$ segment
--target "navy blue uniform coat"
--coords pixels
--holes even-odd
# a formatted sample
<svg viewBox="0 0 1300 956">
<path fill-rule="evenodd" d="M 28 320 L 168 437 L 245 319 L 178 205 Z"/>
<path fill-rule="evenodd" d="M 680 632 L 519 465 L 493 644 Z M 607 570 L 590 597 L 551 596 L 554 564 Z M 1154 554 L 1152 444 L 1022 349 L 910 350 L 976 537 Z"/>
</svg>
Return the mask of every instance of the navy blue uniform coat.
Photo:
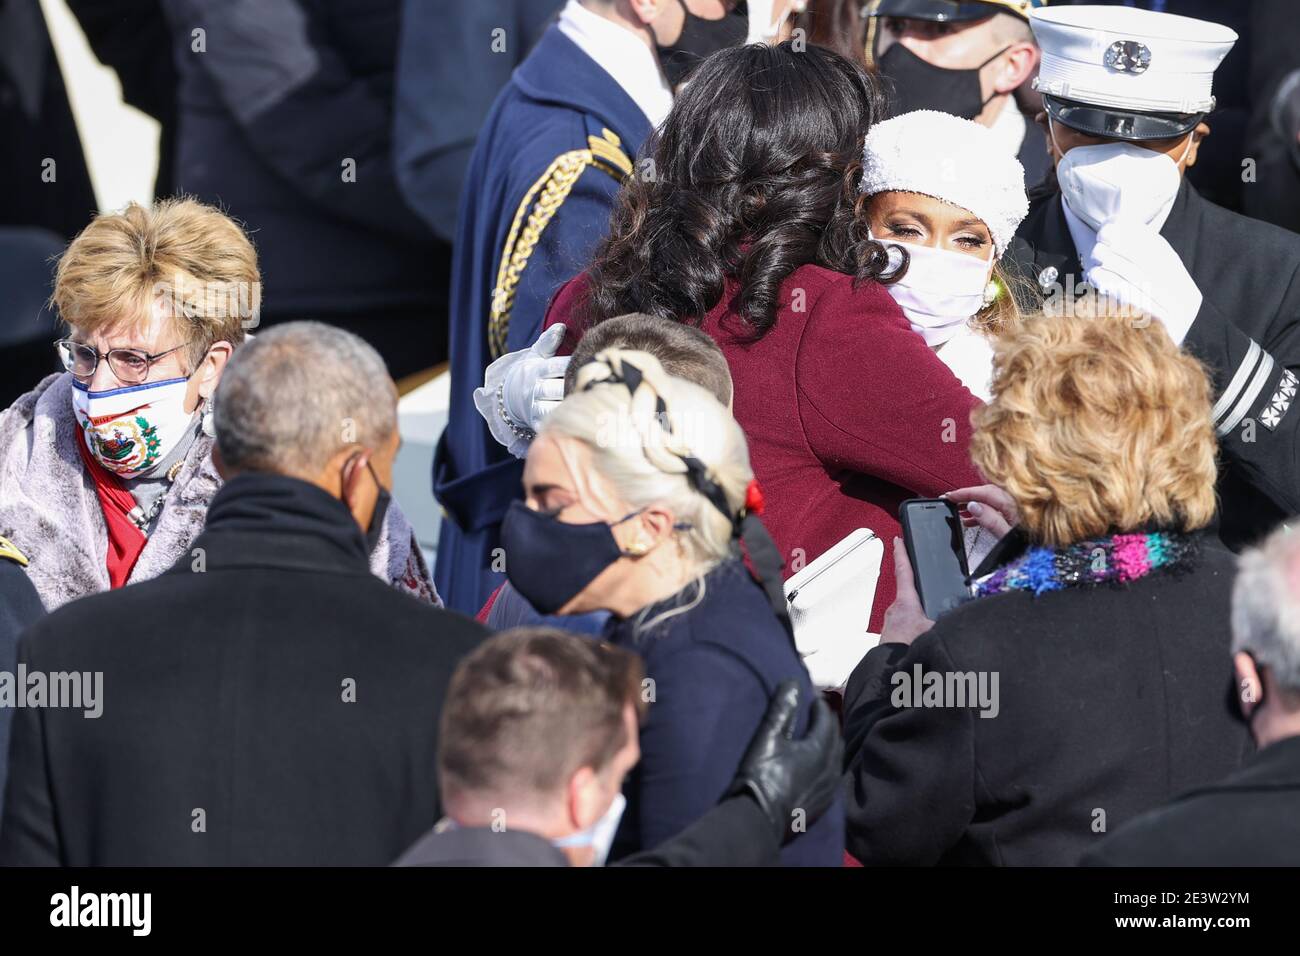
<svg viewBox="0 0 1300 956">
<path fill-rule="evenodd" d="M 435 573 L 439 593 L 449 607 L 475 614 L 504 577 L 491 565 L 501 519 L 511 500 L 519 496 L 522 465 L 496 443 L 473 405 L 472 396 L 490 362 L 500 354 L 528 346 L 540 334 L 543 315 L 555 290 L 585 267 L 596 244 L 606 232 L 615 195 L 650 127 L 648 119 L 613 78 L 553 25 L 501 92 L 480 134 L 465 181 L 459 212 L 452 281 L 451 358 L 452 377 L 449 422 L 434 459 L 434 491 L 444 510 Z M 500 281 L 502 293 L 494 316 L 494 293 Z"/>
</svg>

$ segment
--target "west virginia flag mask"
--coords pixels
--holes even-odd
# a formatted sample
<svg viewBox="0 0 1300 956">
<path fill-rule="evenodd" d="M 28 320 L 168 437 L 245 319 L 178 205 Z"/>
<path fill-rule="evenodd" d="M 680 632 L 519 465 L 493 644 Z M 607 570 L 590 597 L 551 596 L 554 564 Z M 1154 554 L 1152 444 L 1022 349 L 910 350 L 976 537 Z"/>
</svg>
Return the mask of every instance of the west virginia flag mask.
<svg viewBox="0 0 1300 956">
<path fill-rule="evenodd" d="M 89 451 L 103 468 L 123 478 L 132 479 L 146 475 L 169 454 L 186 433 L 195 416 L 184 411 L 184 400 L 188 378 L 182 377 L 103 391 L 90 391 L 89 386 L 74 380 L 72 396 L 75 416 Z"/>
</svg>

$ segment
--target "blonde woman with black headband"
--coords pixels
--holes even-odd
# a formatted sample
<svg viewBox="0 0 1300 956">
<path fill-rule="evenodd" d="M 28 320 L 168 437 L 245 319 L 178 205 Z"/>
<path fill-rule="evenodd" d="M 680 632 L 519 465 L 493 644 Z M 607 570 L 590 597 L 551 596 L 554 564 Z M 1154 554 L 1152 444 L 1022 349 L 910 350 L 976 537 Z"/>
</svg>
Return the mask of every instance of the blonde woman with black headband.
<svg viewBox="0 0 1300 956">
<path fill-rule="evenodd" d="M 796 679 L 807 702 L 795 732 L 802 733 L 815 695 L 785 621 L 776 552 L 754 515 L 761 507 L 743 433 L 728 411 L 702 387 L 667 375 L 653 355 L 609 349 L 579 371 L 576 390 L 548 415 L 528 452 L 524 476 L 525 501 L 513 504 L 501 529 L 507 574 L 514 586 L 542 613 L 573 614 L 605 609 L 613 614 L 604 638 L 644 657 L 649 711 L 640 736 L 642 759 L 625 786 L 627 806 L 614 847 L 614 857 L 663 842 L 699 818 L 723 796 L 776 687 L 784 680 Z M 791 840 L 781 853 L 786 865 L 840 865 L 843 845 L 843 813 L 838 799 L 829 812 Z M 757 579 L 741 560 L 742 537 Z"/>
</svg>

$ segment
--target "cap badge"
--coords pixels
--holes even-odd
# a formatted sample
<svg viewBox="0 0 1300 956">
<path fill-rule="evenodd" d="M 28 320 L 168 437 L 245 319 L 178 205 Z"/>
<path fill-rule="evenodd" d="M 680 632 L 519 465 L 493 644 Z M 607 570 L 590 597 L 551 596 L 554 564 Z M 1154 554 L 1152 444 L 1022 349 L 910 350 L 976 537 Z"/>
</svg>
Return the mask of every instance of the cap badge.
<svg viewBox="0 0 1300 956">
<path fill-rule="evenodd" d="M 1152 57 L 1151 51 L 1145 44 L 1132 40 L 1121 40 L 1113 42 L 1106 50 L 1103 63 L 1109 69 L 1118 73 L 1142 74 L 1149 68 Z"/>
</svg>

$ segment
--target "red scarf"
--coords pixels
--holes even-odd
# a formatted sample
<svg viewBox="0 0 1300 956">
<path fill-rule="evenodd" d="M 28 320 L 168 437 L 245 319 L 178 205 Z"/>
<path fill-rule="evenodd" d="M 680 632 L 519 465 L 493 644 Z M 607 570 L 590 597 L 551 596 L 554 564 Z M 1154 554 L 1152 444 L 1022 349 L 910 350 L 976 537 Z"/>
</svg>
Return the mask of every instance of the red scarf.
<svg viewBox="0 0 1300 956">
<path fill-rule="evenodd" d="M 83 434 L 77 431 L 76 442 L 84 464 L 94 483 L 104 517 L 108 535 L 106 563 L 112 589 L 125 584 L 146 543 L 146 536 L 127 515 L 138 505 L 122 479 L 101 467 L 88 450 Z"/>
</svg>

